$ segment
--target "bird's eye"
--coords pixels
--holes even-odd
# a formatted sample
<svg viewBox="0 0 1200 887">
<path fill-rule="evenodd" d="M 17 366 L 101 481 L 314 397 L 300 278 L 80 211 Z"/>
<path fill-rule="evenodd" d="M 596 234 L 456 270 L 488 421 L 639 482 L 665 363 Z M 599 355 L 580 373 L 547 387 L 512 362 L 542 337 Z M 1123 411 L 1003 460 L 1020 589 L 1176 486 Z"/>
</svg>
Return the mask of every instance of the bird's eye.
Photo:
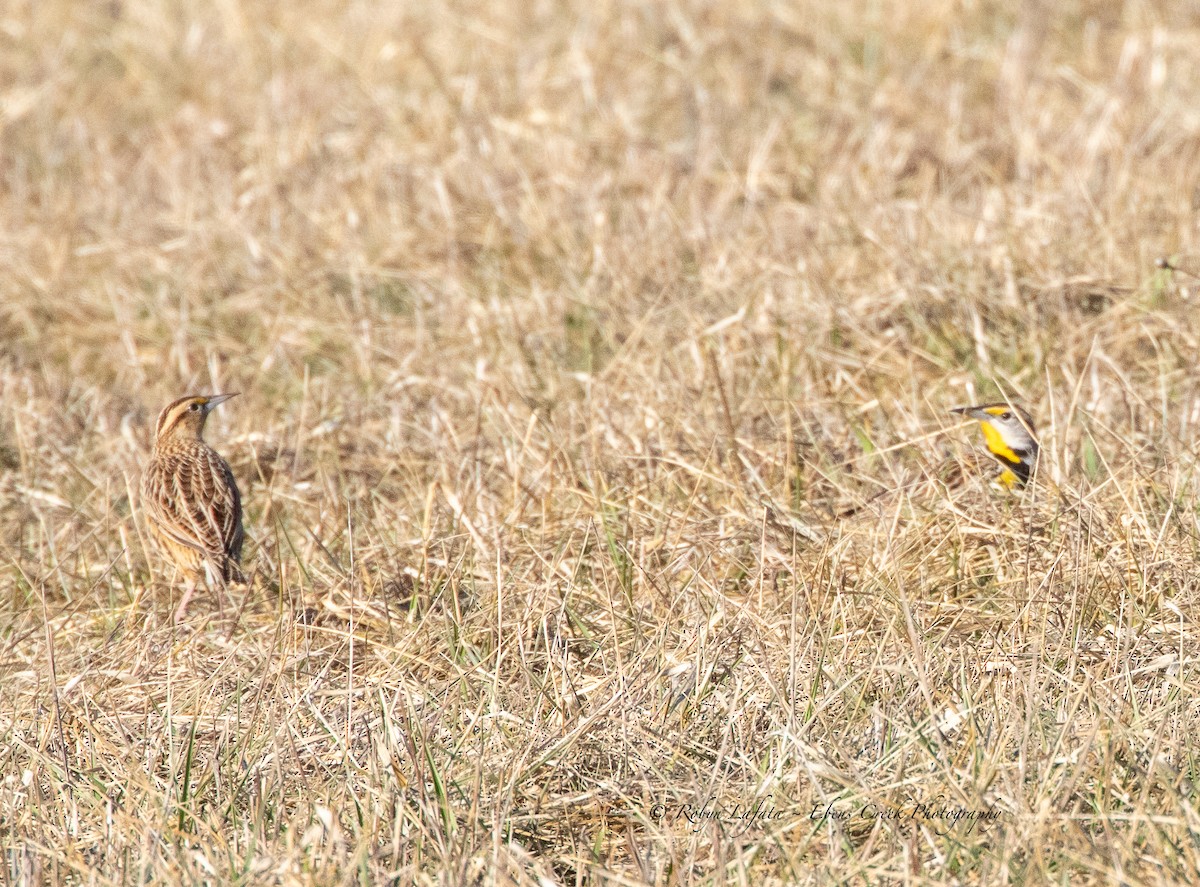
<svg viewBox="0 0 1200 887">
<path fill-rule="evenodd" d="M 1012 412 L 1006 411 L 1001 414 L 1000 419 L 1003 421 L 1011 420 L 1012 416 Z"/>
<path fill-rule="evenodd" d="M 200 403 L 194 402 L 189 407 L 189 411 L 198 411 L 201 407 Z"/>
</svg>

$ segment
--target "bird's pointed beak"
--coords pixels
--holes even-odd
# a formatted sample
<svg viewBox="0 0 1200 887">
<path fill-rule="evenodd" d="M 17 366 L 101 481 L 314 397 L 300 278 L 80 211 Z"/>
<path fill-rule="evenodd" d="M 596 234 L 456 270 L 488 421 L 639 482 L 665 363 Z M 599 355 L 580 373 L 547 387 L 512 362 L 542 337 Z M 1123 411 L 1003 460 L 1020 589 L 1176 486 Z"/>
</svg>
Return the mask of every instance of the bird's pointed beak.
<svg viewBox="0 0 1200 887">
<path fill-rule="evenodd" d="M 214 395 L 208 397 L 205 407 L 206 412 L 210 411 L 220 404 L 234 397 L 238 396 L 238 392 L 230 393 Z"/>
<path fill-rule="evenodd" d="M 950 410 L 951 413 L 959 414 L 970 418 L 982 421 L 989 416 L 981 409 L 977 407 L 957 407 Z"/>
</svg>

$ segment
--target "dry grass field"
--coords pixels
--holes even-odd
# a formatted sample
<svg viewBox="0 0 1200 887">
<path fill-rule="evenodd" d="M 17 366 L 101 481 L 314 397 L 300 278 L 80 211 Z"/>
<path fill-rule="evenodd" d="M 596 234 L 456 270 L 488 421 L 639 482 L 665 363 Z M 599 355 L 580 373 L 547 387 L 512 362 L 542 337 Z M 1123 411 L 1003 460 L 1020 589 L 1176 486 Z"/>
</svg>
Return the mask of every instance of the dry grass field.
<svg viewBox="0 0 1200 887">
<path fill-rule="evenodd" d="M 365 0 L 11 0 L 0 6 L 0 871 L 3 884 L 1168 884 L 1200 881 L 1200 624 L 1200 278 L 1200 130 L 1200 5 L 1144 0 L 984 0 L 376 3 Z M 136 494 L 158 409 L 183 393 L 242 392 L 212 415 L 206 437 L 230 462 L 245 498 L 249 586 L 198 594 L 184 623 L 171 622 L 182 588 L 152 545 Z M 1037 417 L 1043 453 L 1033 487 L 1006 494 L 972 463 L 980 434 L 949 408 L 1009 396 Z"/>
</svg>

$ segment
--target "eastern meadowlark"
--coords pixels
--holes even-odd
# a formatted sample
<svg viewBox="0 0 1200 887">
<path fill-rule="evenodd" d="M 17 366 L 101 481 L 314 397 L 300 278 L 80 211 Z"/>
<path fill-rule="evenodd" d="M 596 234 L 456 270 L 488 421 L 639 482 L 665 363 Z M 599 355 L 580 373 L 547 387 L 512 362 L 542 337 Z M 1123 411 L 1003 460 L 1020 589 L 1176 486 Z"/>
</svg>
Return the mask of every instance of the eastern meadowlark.
<svg viewBox="0 0 1200 887">
<path fill-rule="evenodd" d="M 185 575 L 186 589 L 174 617 L 181 621 L 199 579 L 222 586 L 231 581 L 243 581 L 239 565 L 244 536 L 240 495 L 231 471 L 224 459 L 203 440 L 202 434 L 207 417 L 214 407 L 236 395 L 223 394 L 210 396 L 188 395 L 169 404 L 158 417 L 152 456 L 143 476 L 141 489 L 142 507 L 157 540 L 176 568 Z"/>
<path fill-rule="evenodd" d="M 1008 489 L 1020 488 L 1028 483 L 1035 469 L 1038 455 L 1038 446 L 1034 424 L 1030 414 L 1023 408 L 1007 402 L 998 402 L 977 406 L 955 408 L 950 411 L 979 421 L 988 451 L 1004 467 L 997 481 Z"/>
</svg>

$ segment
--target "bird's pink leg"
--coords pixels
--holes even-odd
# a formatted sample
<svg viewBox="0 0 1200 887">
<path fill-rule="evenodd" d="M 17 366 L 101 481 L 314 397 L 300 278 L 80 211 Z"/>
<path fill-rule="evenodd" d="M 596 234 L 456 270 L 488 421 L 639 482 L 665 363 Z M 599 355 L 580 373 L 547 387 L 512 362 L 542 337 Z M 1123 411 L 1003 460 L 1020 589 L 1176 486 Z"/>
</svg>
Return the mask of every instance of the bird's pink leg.
<svg viewBox="0 0 1200 887">
<path fill-rule="evenodd" d="M 174 615 L 174 620 L 177 624 L 182 621 L 186 615 L 187 607 L 191 598 L 195 591 L 197 582 L 195 576 L 189 575 L 186 581 L 186 585 L 184 593 L 179 605 Z"/>
</svg>

